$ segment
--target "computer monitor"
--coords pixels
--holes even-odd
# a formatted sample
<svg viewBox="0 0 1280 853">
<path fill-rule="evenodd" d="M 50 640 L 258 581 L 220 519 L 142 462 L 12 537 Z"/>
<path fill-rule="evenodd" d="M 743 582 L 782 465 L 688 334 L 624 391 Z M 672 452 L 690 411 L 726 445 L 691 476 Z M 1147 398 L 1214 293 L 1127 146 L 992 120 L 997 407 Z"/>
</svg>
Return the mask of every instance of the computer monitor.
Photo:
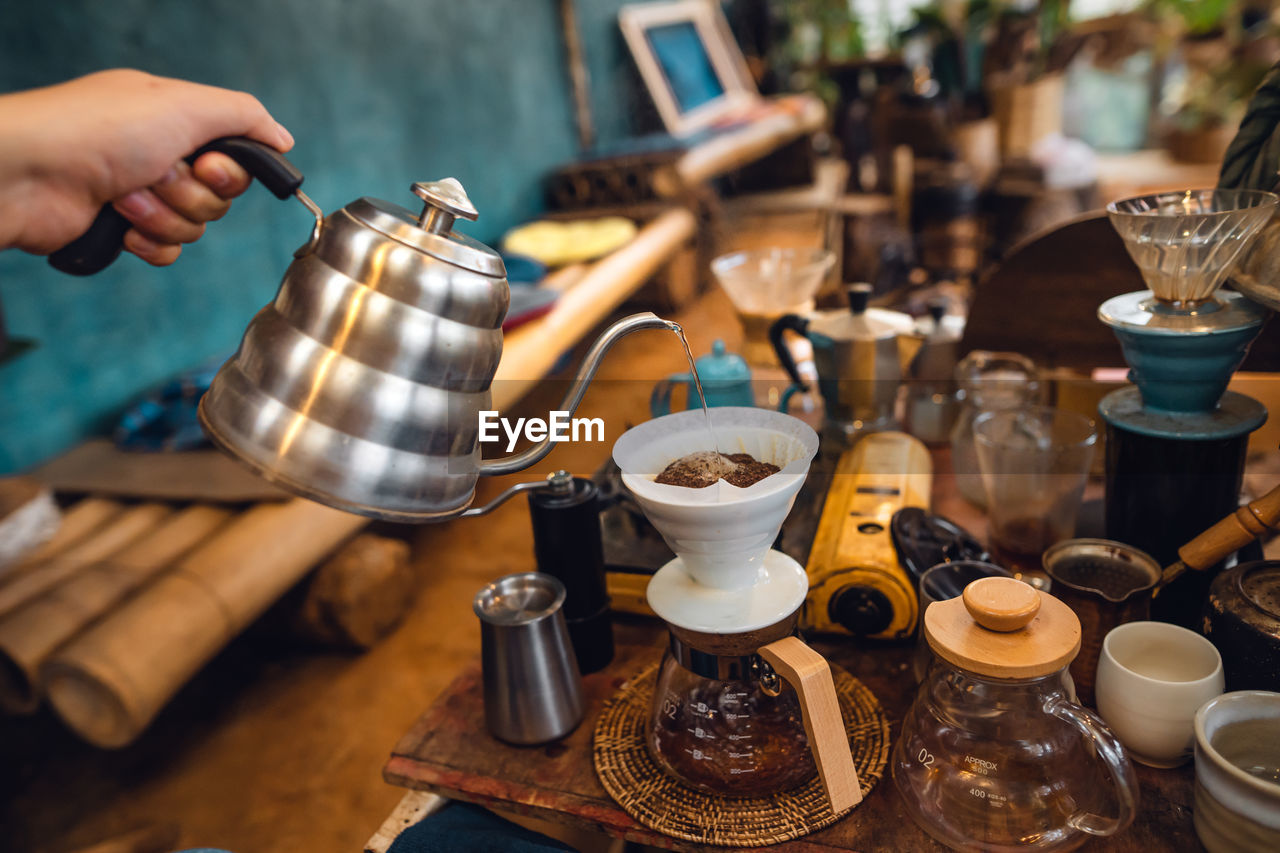
<svg viewBox="0 0 1280 853">
<path fill-rule="evenodd" d="M 619 13 L 620 26 L 645 84 L 668 131 L 677 136 L 689 135 L 717 122 L 733 118 L 758 102 L 759 96 L 751 79 L 743 56 L 732 36 L 718 4 L 704 0 L 682 0 L 678 2 L 641 3 L 624 6 Z"/>
</svg>

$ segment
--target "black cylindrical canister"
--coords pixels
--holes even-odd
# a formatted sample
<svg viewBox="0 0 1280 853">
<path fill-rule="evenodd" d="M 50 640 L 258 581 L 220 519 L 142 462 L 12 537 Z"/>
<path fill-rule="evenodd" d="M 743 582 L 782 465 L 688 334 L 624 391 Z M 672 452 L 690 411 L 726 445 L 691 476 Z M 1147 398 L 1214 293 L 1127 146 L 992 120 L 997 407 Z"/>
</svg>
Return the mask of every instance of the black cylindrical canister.
<svg viewBox="0 0 1280 853">
<path fill-rule="evenodd" d="M 1238 565 L 1222 573 L 1214 580 L 1204 609 L 1203 632 L 1219 650 L 1222 659 L 1226 690 L 1280 690 L 1280 561 L 1263 560 Z"/>
<path fill-rule="evenodd" d="M 1132 545 L 1152 555 L 1164 567 L 1178 560 L 1177 549 L 1237 508 L 1248 441 L 1248 433 L 1218 438 L 1198 439 L 1157 437 L 1132 431 L 1108 422 L 1106 449 L 1106 537 Z M 1152 618 L 1196 629 L 1210 583 L 1221 567 L 1216 566 L 1204 571 L 1184 572 L 1152 601 Z"/>
<path fill-rule="evenodd" d="M 564 610 L 570 637 L 581 672 L 585 674 L 600 670 L 612 660 L 614 653 L 611 617 L 605 577 L 598 488 L 590 481 L 573 477 L 568 488 L 550 487 L 529 492 L 529 501 L 537 569 L 552 575 L 562 582 L 567 591 Z"/>
</svg>

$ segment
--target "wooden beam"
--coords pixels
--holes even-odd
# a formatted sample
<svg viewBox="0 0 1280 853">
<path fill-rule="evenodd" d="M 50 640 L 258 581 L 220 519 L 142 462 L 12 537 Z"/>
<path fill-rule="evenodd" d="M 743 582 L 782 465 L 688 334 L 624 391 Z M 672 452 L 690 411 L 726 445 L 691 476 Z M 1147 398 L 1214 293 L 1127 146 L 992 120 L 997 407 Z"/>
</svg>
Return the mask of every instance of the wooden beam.
<svg viewBox="0 0 1280 853">
<path fill-rule="evenodd" d="M 548 374 L 561 356 L 600 323 L 607 318 L 685 245 L 695 234 L 696 220 L 692 213 L 682 208 L 672 208 L 645 225 L 631 242 L 595 263 L 573 284 L 564 291 L 550 312 L 541 318 L 521 326 L 505 337 L 503 356 L 492 384 L 494 409 L 504 410 L 513 405 Z"/>
</svg>

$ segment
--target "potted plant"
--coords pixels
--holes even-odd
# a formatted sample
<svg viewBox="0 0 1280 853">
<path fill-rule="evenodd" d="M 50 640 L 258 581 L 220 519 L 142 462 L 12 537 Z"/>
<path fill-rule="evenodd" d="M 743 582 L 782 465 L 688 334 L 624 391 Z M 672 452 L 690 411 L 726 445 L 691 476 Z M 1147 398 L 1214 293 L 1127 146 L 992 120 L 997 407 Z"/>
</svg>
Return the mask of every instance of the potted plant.
<svg viewBox="0 0 1280 853">
<path fill-rule="evenodd" d="M 1062 131 L 1063 69 L 1071 57 L 1063 37 L 1068 31 L 1068 3 L 1063 0 L 1042 0 L 1031 10 L 1009 7 L 998 9 L 994 17 L 994 34 L 984 56 L 983 81 L 997 126 L 1001 153 L 1006 158 L 1026 157 L 1036 142 Z"/>
<path fill-rule="evenodd" d="M 1280 56 L 1277 50 L 1276 27 L 1265 7 L 1256 10 L 1233 0 L 1150 0 L 1146 8 L 1159 24 L 1167 74 L 1160 107 L 1165 119 L 1164 146 L 1176 160 L 1209 164 L 1221 161 L 1243 115 L 1246 102 L 1270 67 Z"/>
</svg>

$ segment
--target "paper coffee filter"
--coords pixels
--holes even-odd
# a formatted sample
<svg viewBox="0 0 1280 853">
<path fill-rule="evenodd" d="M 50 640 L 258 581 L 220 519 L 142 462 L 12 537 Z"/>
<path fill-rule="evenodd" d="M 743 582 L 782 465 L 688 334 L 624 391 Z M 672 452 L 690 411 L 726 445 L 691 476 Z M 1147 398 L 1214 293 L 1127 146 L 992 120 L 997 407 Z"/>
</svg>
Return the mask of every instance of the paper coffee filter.
<svg viewBox="0 0 1280 853">
<path fill-rule="evenodd" d="M 780 471 L 747 488 L 739 488 L 722 480 L 703 490 L 660 484 L 653 481 L 668 464 L 691 453 L 713 449 L 702 408 L 652 419 L 629 430 L 614 443 L 613 457 L 622 472 L 625 485 L 639 497 L 664 503 L 685 504 L 733 503 L 757 498 L 796 487 L 805 477 L 818 448 L 818 436 L 808 425 L 789 415 L 764 409 L 747 407 L 715 407 L 710 410 L 715 441 L 722 454 L 748 453 L 758 460 L 780 466 Z"/>
</svg>

